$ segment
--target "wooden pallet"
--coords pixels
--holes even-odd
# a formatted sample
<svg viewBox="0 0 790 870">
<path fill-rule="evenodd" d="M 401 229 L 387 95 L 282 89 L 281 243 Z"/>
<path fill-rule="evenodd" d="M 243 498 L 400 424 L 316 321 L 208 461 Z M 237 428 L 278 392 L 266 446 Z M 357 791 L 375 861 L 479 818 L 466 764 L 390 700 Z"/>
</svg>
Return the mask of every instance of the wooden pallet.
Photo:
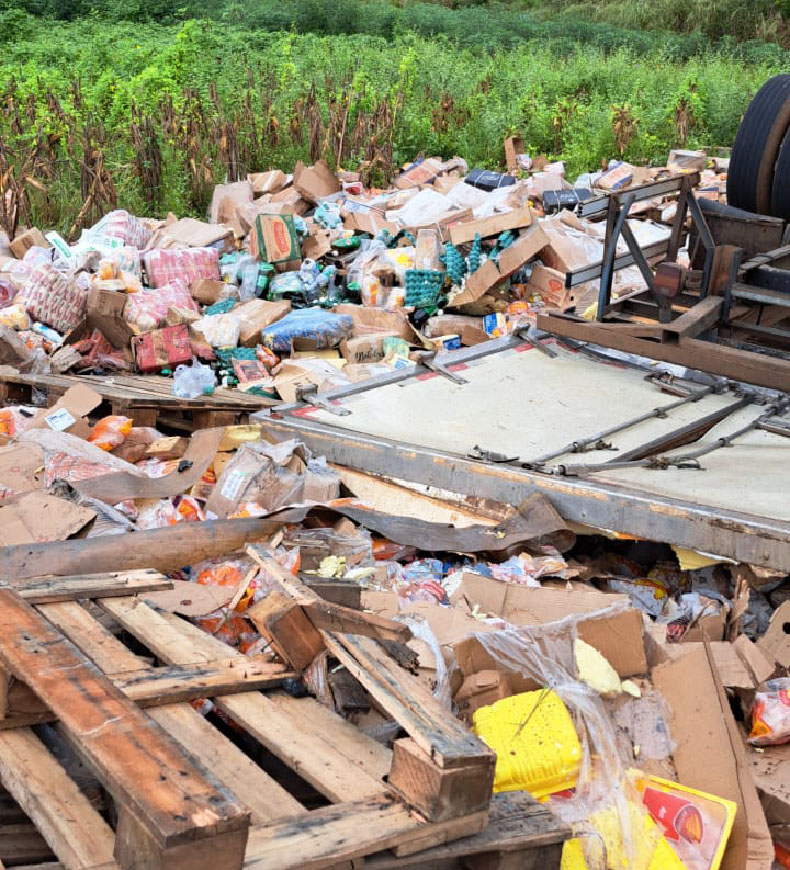
<svg viewBox="0 0 790 870">
<path fill-rule="evenodd" d="M 48 406 L 55 404 L 70 387 L 80 384 L 88 386 L 103 397 L 106 412 L 130 417 L 136 426 L 163 426 L 184 431 L 246 423 L 250 415 L 264 408 L 277 404 L 278 400 L 246 394 L 237 390 L 217 388 L 212 395 L 191 399 L 183 399 L 172 395 L 173 379 L 154 375 L 60 375 L 26 374 L 4 371 L 0 377 L 0 402 L 19 404 L 30 404 L 34 390 L 45 393 Z"/>
<path fill-rule="evenodd" d="M 17 823 L 34 838 L 28 852 L 14 839 L 15 854 L 41 856 L 43 840 L 58 860 L 46 870 L 97 868 L 298 870 L 421 867 L 503 870 L 511 867 L 556 869 L 567 828 L 527 795 L 498 796 L 489 807 L 472 812 L 461 802 L 462 816 L 432 822 L 395 794 L 385 781 L 393 766 L 393 752 L 312 698 L 294 698 L 277 687 L 290 673 L 285 666 L 247 658 L 179 617 L 152 609 L 144 600 L 145 592 L 170 585 L 166 578 L 149 570 L 123 574 L 16 581 L 0 590 L 0 782 L 31 820 L 37 833 L 22 820 Z M 473 736 L 426 698 L 400 723 L 425 755 L 411 771 L 418 793 L 454 782 L 481 753 Z M 416 678 L 394 665 L 370 639 L 337 634 L 338 653 L 357 670 L 370 657 L 383 669 L 367 683 L 373 697 L 390 712 L 416 701 Z M 111 827 L 31 727 L 33 723 L 54 720 L 112 797 L 116 821 Z M 218 709 L 246 734 L 245 740 L 232 741 L 188 702 L 210 696 Z M 158 662 L 150 665 L 102 624 L 106 614 Z M 310 810 L 295 797 L 294 779 L 325 805 Z M 280 775 L 271 762 L 275 759 L 290 777 Z"/>
</svg>

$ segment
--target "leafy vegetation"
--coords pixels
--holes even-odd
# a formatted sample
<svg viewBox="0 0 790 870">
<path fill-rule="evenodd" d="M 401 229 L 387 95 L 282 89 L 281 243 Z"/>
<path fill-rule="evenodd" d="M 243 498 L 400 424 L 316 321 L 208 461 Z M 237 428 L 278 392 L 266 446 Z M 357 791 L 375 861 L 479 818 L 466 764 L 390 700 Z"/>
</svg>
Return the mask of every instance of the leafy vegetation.
<svg viewBox="0 0 790 870">
<path fill-rule="evenodd" d="M 16 7 L 0 12 L 0 26 L 7 39 L 0 60 L 0 173 L 6 196 L 0 198 L 0 224 L 7 228 L 34 221 L 74 233 L 115 203 L 141 213 L 202 213 L 215 181 L 322 156 L 349 169 L 362 164 L 367 181 L 381 183 L 418 152 L 465 156 L 472 164 L 494 166 L 503 163 L 502 137 L 519 130 L 530 152 L 563 156 L 571 176 L 620 155 L 634 162 L 663 161 L 670 147 L 731 144 L 741 116 L 752 95 L 768 77 L 787 68 L 787 53 L 777 43 L 724 41 L 715 44 L 705 35 L 663 35 L 584 19 L 562 0 L 560 15 L 548 19 L 540 3 L 526 9 L 472 5 L 456 10 L 432 3 L 392 3 L 381 0 L 292 0 L 216 4 L 211 21 L 190 17 L 190 7 L 174 16 L 165 0 L 128 0 L 122 13 L 137 20 L 109 21 L 97 5 L 108 0 L 24 0 L 32 14 Z"/>
</svg>

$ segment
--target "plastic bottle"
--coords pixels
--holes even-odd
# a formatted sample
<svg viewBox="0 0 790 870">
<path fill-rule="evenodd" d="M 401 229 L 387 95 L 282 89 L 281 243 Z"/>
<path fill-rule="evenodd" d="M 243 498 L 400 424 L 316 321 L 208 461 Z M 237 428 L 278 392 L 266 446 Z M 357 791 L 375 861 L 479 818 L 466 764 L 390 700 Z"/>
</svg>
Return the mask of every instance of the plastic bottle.
<svg viewBox="0 0 790 870">
<path fill-rule="evenodd" d="M 177 367 L 174 374 L 173 395 L 182 398 L 196 398 L 202 395 L 213 393 L 216 383 L 216 377 L 214 371 L 208 366 L 193 359 L 192 366 L 182 364 Z"/>
</svg>

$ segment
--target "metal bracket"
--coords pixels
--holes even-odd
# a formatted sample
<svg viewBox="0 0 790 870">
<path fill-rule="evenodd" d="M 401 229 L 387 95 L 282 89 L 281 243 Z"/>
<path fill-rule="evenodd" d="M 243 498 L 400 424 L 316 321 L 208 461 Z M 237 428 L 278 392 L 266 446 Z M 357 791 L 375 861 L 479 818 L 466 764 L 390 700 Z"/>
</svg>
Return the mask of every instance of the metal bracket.
<svg viewBox="0 0 790 870">
<path fill-rule="evenodd" d="M 457 384 L 462 385 L 468 383 L 466 379 L 456 373 L 451 371 L 441 362 L 437 358 L 437 353 L 434 351 L 423 351 L 418 354 L 417 358 L 417 362 L 430 370 L 447 378 Z"/>
<path fill-rule="evenodd" d="M 331 403 L 326 397 L 317 394 L 317 386 L 313 384 L 298 386 L 296 389 L 296 399 L 325 411 L 336 416 L 347 416 L 352 413 L 348 408 Z"/>
</svg>

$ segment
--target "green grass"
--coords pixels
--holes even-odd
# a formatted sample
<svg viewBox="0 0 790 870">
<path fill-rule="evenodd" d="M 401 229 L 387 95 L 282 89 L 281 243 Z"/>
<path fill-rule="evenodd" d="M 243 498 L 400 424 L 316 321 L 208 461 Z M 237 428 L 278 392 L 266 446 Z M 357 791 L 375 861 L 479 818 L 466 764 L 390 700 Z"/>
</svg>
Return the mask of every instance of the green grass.
<svg viewBox="0 0 790 870">
<path fill-rule="evenodd" d="M 18 168 L 36 136 L 47 143 L 36 177 L 47 186 L 48 195 L 29 189 L 36 219 L 68 229 L 81 206 L 81 144 L 88 121 L 111 172 L 119 204 L 142 213 L 201 213 L 211 185 L 190 183 L 184 144 L 186 118 L 197 118 L 195 155 L 212 179 L 223 179 L 227 166 L 218 125 L 229 123 L 238 142 L 242 171 L 290 166 L 309 155 L 308 107 L 315 87 L 313 124 L 323 123 L 319 146 L 325 144 L 330 102 L 350 97 L 348 128 L 361 124 L 375 112 L 393 115 L 391 164 L 396 165 L 422 153 L 465 156 L 471 165 L 496 166 L 503 162 L 502 138 L 519 130 L 530 152 L 564 157 L 571 177 L 621 153 L 613 131 L 613 114 L 624 113 L 636 124 L 622 156 L 637 163 L 663 162 L 672 146 L 731 145 L 741 116 L 752 95 L 768 77 L 787 68 L 787 52 L 771 43 L 712 44 L 704 35 L 671 37 L 582 20 L 567 8 L 555 19 L 541 20 L 541 10 L 504 9 L 500 15 L 480 6 L 454 10 L 430 3 L 365 3 L 367 18 L 358 13 L 361 0 L 333 0 L 333 4 L 283 0 L 279 3 L 245 4 L 238 18 L 229 4 L 221 9 L 222 21 L 189 20 L 183 23 L 109 22 L 98 14 L 70 22 L 46 22 L 13 9 L 0 14 L 0 28 L 7 38 L 0 60 L 0 97 L 15 110 L 0 113 L 0 135 Z M 154 202 L 144 182 L 130 131 L 133 107 L 152 121 L 161 162 L 161 194 Z M 350 169 L 366 156 L 362 132 L 350 151 L 348 136 L 342 162 Z M 679 108 L 688 118 L 688 141 L 680 141 L 676 119 Z M 321 8 L 308 25 L 319 32 L 286 32 L 307 28 L 306 12 Z M 79 98 L 75 98 L 73 81 L 80 80 Z M 383 182 L 387 164 L 374 176 Z M 337 159 L 330 142 L 326 157 Z"/>
</svg>

